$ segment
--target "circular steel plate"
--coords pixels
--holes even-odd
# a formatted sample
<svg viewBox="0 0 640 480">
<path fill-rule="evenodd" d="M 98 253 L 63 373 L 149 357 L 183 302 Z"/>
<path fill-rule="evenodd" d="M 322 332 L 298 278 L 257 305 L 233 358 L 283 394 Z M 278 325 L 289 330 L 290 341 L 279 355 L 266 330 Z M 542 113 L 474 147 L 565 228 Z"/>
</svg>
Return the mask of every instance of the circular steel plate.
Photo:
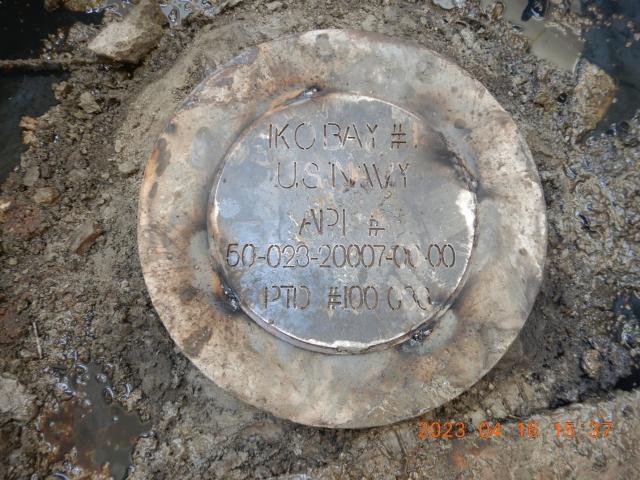
<svg viewBox="0 0 640 480">
<path fill-rule="evenodd" d="M 403 339 L 449 305 L 462 278 L 472 250 L 475 215 L 475 193 L 461 159 L 448 149 L 445 140 L 419 117 L 395 105 L 369 97 L 312 90 L 294 102 L 256 121 L 239 139 L 226 156 L 212 199 L 209 219 L 210 247 L 229 287 L 236 293 L 245 312 L 268 330 L 304 347 L 332 352 L 356 352 Z"/>
<path fill-rule="evenodd" d="M 138 235 L 141 264 L 153 302 L 173 339 L 207 376 L 248 402 L 300 423 L 335 427 L 364 427 L 390 423 L 422 413 L 458 395 L 485 374 L 508 348 L 527 318 L 541 281 L 546 241 L 544 205 L 536 168 L 512 120 L 483 87 L 455 65 L 432 52 L 383 37 L 359 32 L 328 30 L 282 38 L 247 51 L 203 81 L 180 108 L 159 139 L 147 167 L 141 192 Z"/>
</svg>

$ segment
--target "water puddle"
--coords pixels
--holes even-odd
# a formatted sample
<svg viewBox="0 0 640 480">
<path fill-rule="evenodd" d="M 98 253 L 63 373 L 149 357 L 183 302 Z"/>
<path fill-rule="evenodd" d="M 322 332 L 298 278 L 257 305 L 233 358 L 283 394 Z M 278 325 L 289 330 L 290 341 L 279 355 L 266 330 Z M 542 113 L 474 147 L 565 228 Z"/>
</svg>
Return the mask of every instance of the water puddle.
<svg viewBox="0 0 640 480">
<path fill-rule="evenodd" d="M 200 13 L 210 18 L 217 15 L 228 6 L 233 6 L 242 0 L 228 0 L 224 1 L 216 0 L 161 0 L 159 4 L 162 11 L 167 18 L 171 27 L 176 27 L 182 24 L 184 20 L 194 13 Z M 90 11 L 93 12 L 110 11 L 122 17 L 134 6 L 130 0 L 105 0 L 100 6 Z"/>
<path fill-rule="evenodd" d="M 567 27 L 551 21 L 547 19 L 550 5 L 547 0 L 538 0 L 534 1 L 528 0 L 481 0 L 481 9 L 490 12 L 502 9 L 502 15 L 516 30 L 529 39 L 532 53 L 541 58 L 569 71 L 574 71 L 583 49 L 583 41 L 578 33 Z"/>
<path fill-rule="evenodd" d="M 23 116 L 37 117 L 43 114 L 56 103 L 51 87 L 52 82 L 58 82 L 66 77 L 62 74 L 42 74 L 31 73 L 27 74 L 0 74 L 0 130 L 3 140 L 0 144 L 0 182 L 4 180 L 19 161 L 21 155 L 26 149 L 22 142 L 22 132 L 19 126 L 20 120 Z"/>
<path fill-rule="evenodd" d="M 182 23 L 187 17 L 196 12 L 198 12 L 208 17 L 213 17 L 219 14 L 225 8 L 230 5 L 239 3 L 240 0 L 232 1 L 185 0 L 165 0 L 160 3 L 161 9 L 168 19 L 172 28 Z"/>
<path fill-rule="evenodd" d="M 108 11 L 116 14 L 120 16 L 124 16 L 133 6 L 132 2 L 129 0 L 104 0 L 102 4 L 98 7 L 92 10 L 89 10 L 89 12 L 96 13 L 104 11 Z"/>
<path fill-rule="evenodd" d="M 38 421 L 39 429 L 49 449 L 50 464 L 63 465 L 51 471 L 52 475 L 62 479 L 80 476 L 91 478 L 95 475 L 101 475 L 119 480 L 125 477 L 131 464 L 131 452 L 138 438 L 150 430 L 150 424 L 141 422 L 136 414 L 127 412 L 116 400 L 116 392 L 110 381 L 110 373 L 114 367 L 108 364 L 101 367 L 93 362 L 87 365 L 76 364 L 74 374 L 68 375 L 61 374 L 56 385 L 56 396 L 62 399 L 57 409 L 46 412 Z M 118 392 L 124 401 L 132 391 L 127 385 L 122 392 Z"/>
<path fill-rule="evenodd" d="M 640 107 L 640 0 L 584 0 L 582 8 L 583 15 L 591 19 L 594 23 L 593 27 L 584 32 L 585 46 L 582 55 L 614 78 L 618 87 L 616 99 L 594 133 L 598 133 L 609 130 L 613 134 L 621 122 L 634 116 Z M 616 124 L 613 129 L 609 129 L 612 124 Z"/>
<path fill-rule="evenodd" d="M 20 120 L 23 116 L 39 117 L 56 103 L 50 87 L 52 83 L 61 81 L 65 75 L 50 72 L 40 73 L 0 72 L 0 130 L 3 140 L 0 146 L 0 183 L 19 162 L 20 156 L 26 149 L 22 142 L 22 133 L 19 126 Z M 101 16 L 70 12 L 64 9 L 59 9 L 53 12 L 46 12 L 42 0 L 35 1 L 0 1 L 0 59 L 33 58 L 38 56 L 42 50 L 44 41 L 49 35 L 56 34 L 54 47 L 64 42 L 66 29 L 79 20 L 87 23 L 100 21 Z"/>
<path fill-rule="evenodd" d="M 516 30 L 529 39 L 532 53 L 538 57 L 574 73 L 579 59 L 584 58 L 601 68 L 615 80 L 618 88 L 616 97 L 611 107 L 592 135 L 601 133 L 634 116 L 640 107 L 640 2 L 636 0 L 572 0 L 565 5 L 567 10 L 591 20 L 591 25 L 582 32 L 575 31 L 569 27 L 550 20 L 552 9 L 561 9 L 547 0 L 480 0 L 483 11 L 500 13 Z"/>
</svg>

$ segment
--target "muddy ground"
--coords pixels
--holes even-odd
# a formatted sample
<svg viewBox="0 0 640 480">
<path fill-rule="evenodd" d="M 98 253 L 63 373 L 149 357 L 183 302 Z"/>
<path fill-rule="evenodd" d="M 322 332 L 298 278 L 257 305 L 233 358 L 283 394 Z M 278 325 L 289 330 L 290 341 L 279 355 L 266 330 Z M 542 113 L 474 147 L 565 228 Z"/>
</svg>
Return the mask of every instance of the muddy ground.
<svg viewBox="0 0 640 480">
<path fill-rule="evenodd" d="M 68 80 L 53 87 L 58 103 L 44 115 L 23 125 L 28 150 L 2 186 L 0 201 L 1 250 L 0 355 L 0 477 L 10 479 L 37 478 L 163 478 L 308 478 L 486 478 L 629 478 L 640 477 L 638 389 L 640 341 L 640 123 L 637 115 L 594 137 L 587 133 L 605 113 L 616 88 L 607 76 L 582 60 L 572 73 L 530 54 L 530 43 L 494 10 L 483 11 L 478 2 L 467 1 L 464 8 L 445 11 L 429 2 L 353 2 L 336 0 L 295 2 L 244 1 L 212 18 L 194 15 L 177 28 L 165 27 L 157 46 L 136 67 L 99 60 L 85 47 L 103 26 L 76 24 L 53 58 L 83 58 L 88 64 L 71 63 Z M 152 145 L 175 107 L 204 76 L 249 46 L 286 34 L 320 28 L 352 28 L 376 31 L 442 52 L 479 79 L 512 115 L 528 143 L 540 172 L 548 210 L 549 240 L 545 280 L 529 320 L 508 354 L 487 376 L 459 398 L 422 419 L 465 421 L 477 428 L 483 420 L 502 423 L 504 436 L 483 440 L 470 433 L 464 440 L 420 440 L 417 419 L 384 428 L 356 431 L 309 428 L 270 416 L 237 400 L 204 377 L 174 345 L 151 305 L 138 263 L 135 233 L 138 189 Z M 588 423 L 615 418 L 609 438 L 588 439 L 586 425 L 578 440 L 559 440 L 554 435 L 533 440 L 518 437 L 518 422 L 536 420 L 553 432 L 552 419 Z M 561 19 L 576 28 L 584 27 L 586 20 L 567 13 Z M 116 15 L 105 15 L 104 24 L 115 20 Z"/>
</svg>

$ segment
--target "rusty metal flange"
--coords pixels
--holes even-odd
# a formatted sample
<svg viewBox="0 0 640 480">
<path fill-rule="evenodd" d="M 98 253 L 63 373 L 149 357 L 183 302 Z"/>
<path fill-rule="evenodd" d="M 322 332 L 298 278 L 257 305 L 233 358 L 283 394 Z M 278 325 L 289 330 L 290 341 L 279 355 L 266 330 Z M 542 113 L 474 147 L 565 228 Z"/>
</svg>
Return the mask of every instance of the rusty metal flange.
<svg viewBox="0 0 640 480">
<path fill-rule="evenodd" d="M 372 34 L 328 29 L 287 37 L 251 48 L 202 82 L 179 109 L 159 139 L 147 166 L 140 198 L 138 240 L 143 273 L 154 304 L 172 338 L 203 373 L 244 400 L 277 415 L 305 424 L 340 428 L 377 426 L 416 416 L 454 398 L 482 377 L 506 351 L 528 317 L 541 281 L 546 247 L 545 207 L 537 172 L 529 151 L 512 120 L 485 88 L 454 64 L 431 51 Z"/>
</svg>

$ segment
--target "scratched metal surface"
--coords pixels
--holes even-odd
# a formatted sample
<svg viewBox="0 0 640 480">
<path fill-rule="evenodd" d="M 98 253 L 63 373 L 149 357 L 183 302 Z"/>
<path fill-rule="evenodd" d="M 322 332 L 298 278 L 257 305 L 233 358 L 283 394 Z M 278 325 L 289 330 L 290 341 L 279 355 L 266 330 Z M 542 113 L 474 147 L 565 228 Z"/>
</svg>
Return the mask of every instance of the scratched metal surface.
<svg viewBox="0 0 640 480">
<path fill-rule="evenodd" d="M 484 375 L 506 351 L 529 315 L 541 280 L 546 246 L 546 224 L 541 187 L 531 156 L 513 121 L 484 87 L 451 62 L 430 51 L 363 32 L 327 30 L 287 37 L 252 48 L 212 75 L 195 89 L 162 133 L 148 163 L 140 196 L 138 242 L 143 271 L 154 305 L 173 339 L 193 362 L 215 382 L 251 404 L 300 423 L 341 428 L 383 425 L 421 414 L 457 396 Z M 419 186 L 395 190 L 386 219 L 398 229 L 389 246 L 436 234 L 460 250 L 456 267 L 439 273 L 427 268 L 428 260 L 417 269 L 384 263 L 380 270 L 346 269 L 294 268 L 292 273 L 263 264 L 237 269 L 228 260 L 229 243 L 260 245 L 262 257 L 265 245 L 307 241 L 314 248 L 326 242 L 299 228 L 318 193 L 299 188 L 293 199 L 282 197 L 286 179 L 258 179 L 260 164 L 292 161 L 291 152 L 247 152 L 259 141 L 268 143 L 268 126 L 286 120 L 322 125 L 330 109 L 346 124 L 364 120 L 368 100 L 379 129 L 393 129 L 393 119 L 416 124 L 416 150 L 395 160 L 389 147 L 381 161 L 387 166 L 399 159 L 417 168 L 407 179 Z M 355 323 L 357 328 L 322 327 L 327 306 L 318 304 L 303 318 L 281 306 L 272 323 L 252 290 L 257 285 L 340 285 L 355 280 L 359 284 L 424 281 L 434 290 L 433 305 L 403 315 L 348 313 L 341 318 Z M 383 197 L 344 190 L 328 197 L 366 216 L 379 207 Z M 344 244 L 369 245 L 369 219 L 365 219 Z M 373 152 L 357 152 L 355 139 L 344 152 L 346 161 L 373 163 Z M 252 204 L 266 223 L 250 227 L 239 203 Z M 327 154 L 309 149 L 295 159 L 327 161 Z M 439 186 L 446 186 L 437 208 L 428 205 L 429 195 Z M 457 204 L 453 197 L 462 194 L 471 200 Z M 300 146 L 308 147 L 311 137 L 299 137 Z M 337 244 L 338 233 L 332 232 L 328 243 Z M 361 328 L 368 318 L 377 328 Z M 412 219 L 402 217 L 405 203 Z M 297 220 L 288 224 L 289 211 Z M 268 227 L 280 227 L 276 236 Z"/>
<path fill-rule="evenodd" d="M 290 104 L 256 121 L 226 155 L 211 198 L 209 221 L 209 244 L 218 269 L 248 315 L 270 331 L 300 346 L 335 353 L 356 353 L 405 339 L 449 305 L 467 267 L 473 244 L 476 199 L 471 180 L 456 154 L 448 149 L 442 135 L 427 126 L 423 120 L 391 104 L 369 97 L 327 93 L 314 88 Z"/>
</svg>

